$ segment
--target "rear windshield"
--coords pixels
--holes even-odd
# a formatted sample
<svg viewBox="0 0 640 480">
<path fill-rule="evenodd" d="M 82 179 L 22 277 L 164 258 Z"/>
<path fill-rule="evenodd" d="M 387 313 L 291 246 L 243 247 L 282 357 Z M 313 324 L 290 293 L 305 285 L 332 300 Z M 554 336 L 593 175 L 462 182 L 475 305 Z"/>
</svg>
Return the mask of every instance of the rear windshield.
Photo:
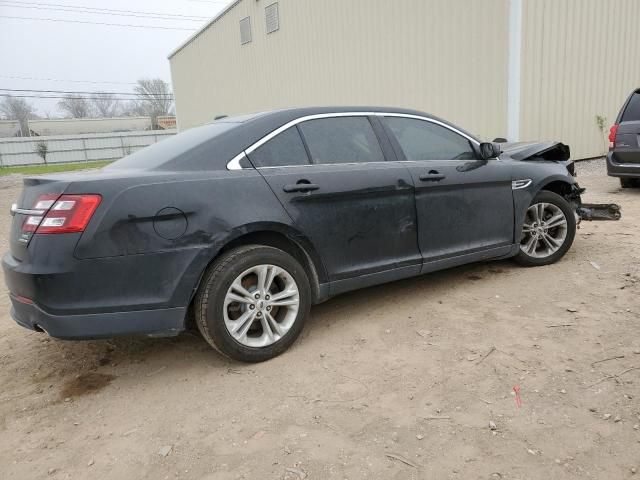
<svg viewBox="0 0 640 480">
<path fill-rule="evenodd" d="M 190 129 L 176 135 L 144 148 L 115 162 L 104 168 L 109 169 L 154 169 L 173 159 L 190 151 L 220 135 L 237 127 L 240 124 L 227 121 L 225 122 L 216 122 L 203 126 Z"/>
<path fill-rule="evenodd" d="M 640 93 L 634 93 L 631 98 L 622 116 L 621 121 L 625 122 L 628 121 L 640 121 Z"/>
</svg>

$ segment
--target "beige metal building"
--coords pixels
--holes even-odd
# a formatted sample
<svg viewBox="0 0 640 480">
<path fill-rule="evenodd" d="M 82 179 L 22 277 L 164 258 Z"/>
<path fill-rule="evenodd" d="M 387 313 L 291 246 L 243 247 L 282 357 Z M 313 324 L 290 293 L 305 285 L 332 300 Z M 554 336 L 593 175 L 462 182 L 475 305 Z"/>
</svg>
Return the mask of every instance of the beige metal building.
<svg viewBox="0 0 640 480">
<path fill-rule="evenodd" d="M 595 117 L 606 117 L 607 129 L 627 95 L 640 85 L 640 32 L 636 22 L 640 17 L 640 0 L 239 0 L 232 3 L 170 56 L 179 130 L 211 121 L 214 117 L 286 107 L 318 105 L 385 105 L 414 108 L 439 115 L 489 140 L 499 136 L 514 140 L 558 139 L 571 145 L 574 159 L 600 156 L 606 148 L 606 132 L 600 130 Z"/>
</svg>

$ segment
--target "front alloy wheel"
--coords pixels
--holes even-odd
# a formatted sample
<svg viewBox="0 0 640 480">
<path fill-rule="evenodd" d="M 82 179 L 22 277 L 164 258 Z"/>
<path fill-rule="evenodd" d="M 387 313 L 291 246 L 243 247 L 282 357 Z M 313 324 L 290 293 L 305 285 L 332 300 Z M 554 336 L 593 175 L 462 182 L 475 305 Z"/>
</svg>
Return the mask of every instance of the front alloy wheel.
<svg viewBox="0 0 640 480">
<path fill-rule="evenodd" d="M 521 250 L 529 256 L 536 258 L 545 258 L 550 256 L 557 252 L 564 243 L 567 236 L 567 221 L 566 217 L 560 208 L 553 204 L 541 202 L 532 205 L 528 208 L 522 232 Z"/>
<path fill-rule="evenodd" d="M 526 212 L 520 238 L 520 249 L 514 260 L 525 266 L 538 266 L 551 264 L 562 258 L 571 246 L 575 237 L 576 225 L 575 213 L 571 205 L 561 196 L 549 191 L 540 191 L 533 200 Z"/>
</svg>

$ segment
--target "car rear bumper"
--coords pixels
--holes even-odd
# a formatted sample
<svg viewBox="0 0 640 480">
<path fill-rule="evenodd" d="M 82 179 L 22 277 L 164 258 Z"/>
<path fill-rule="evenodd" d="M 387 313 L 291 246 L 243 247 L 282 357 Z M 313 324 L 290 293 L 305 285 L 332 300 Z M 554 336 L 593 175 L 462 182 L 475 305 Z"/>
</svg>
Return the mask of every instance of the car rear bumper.
<svg viewBox="0 0 640 480">
<path fill-rule="evenodd" d="M 631 163 L 618 163 L 614 160 L 615 156 L 614 152 L 609 152 L 607 156 L 607 171 L 608 175 L 613 177 L 630 178 L 640 178 L 640 163 L 635 164 Z"/>
<path fill-rule="evenodd" d="M 54 337 L 68 339 L 87 339 L 139 334 L 157 336 L 174 336 L 185 329 L 186 316 L 191 294 L 200 272 L 188 266 L 200 263 L 193 261 L 197 254 L 195 250 L 170 253 L 124 256 L 100 259 L 78 260 L 69 255 L 55 255 L 56 249 L 50 247 L 48 254 L 18 260 L 9 252 L 2 259 L 5 281 L 10 294 L 12 305 L 11 315 L 17 323 L 31 330 L 44 331 Z"/>
<path fill-rule="evenodd" d="M 29 303 L 10 294 L 12 304 L 11 313 L 12 318 L 20 325 L 30 330 L 43 331 L 53 337 L 64 339 L 88 339 L 107 338 L 122 335 L 132 335 L 141 334 L 153 336 L 175 336 L 184 329 L 185 308 L 173 308 L 169 309 L 70 315 L 54 315 L 46 312 L 33 303 Z"/>
</svg>

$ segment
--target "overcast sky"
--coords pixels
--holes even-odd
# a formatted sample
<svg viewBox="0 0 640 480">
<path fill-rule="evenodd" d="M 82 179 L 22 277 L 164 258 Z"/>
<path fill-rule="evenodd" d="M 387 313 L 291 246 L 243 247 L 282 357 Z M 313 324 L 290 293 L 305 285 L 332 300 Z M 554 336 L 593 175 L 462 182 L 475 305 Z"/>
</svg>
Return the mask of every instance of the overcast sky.
<svg viewBox="0 0 640 480">
<path fill-rule="evenodd" d="M 169 54 L 205 23 L 205 19 L 190 21 L 176 17 L 167 20 L 151 18 L 151 14 L 165 14 L 211 18 L 230 2 L 226 0 L 112 0 L 107 2 L 95 0 L 0 0 L 0 89 L 21 89 L 131 92 L 135 81 L 143 77 L 159 77 L 170 83 Z M 58 100 L 26 99 L 35 105 L 39 114 L 62 115 L 56 105 Z M 35 18 L 152 26 L 165 28 L 140 28 L 38 20 Z M 81 13 L 69 7 L 107 9 L 112 11 L 97 13 Z M 127 16 L 112 15 L 113 10 L 128 11 Z M 24 17 L 29 19 L 8 18 L 6 17 Z"/>
</svg>

